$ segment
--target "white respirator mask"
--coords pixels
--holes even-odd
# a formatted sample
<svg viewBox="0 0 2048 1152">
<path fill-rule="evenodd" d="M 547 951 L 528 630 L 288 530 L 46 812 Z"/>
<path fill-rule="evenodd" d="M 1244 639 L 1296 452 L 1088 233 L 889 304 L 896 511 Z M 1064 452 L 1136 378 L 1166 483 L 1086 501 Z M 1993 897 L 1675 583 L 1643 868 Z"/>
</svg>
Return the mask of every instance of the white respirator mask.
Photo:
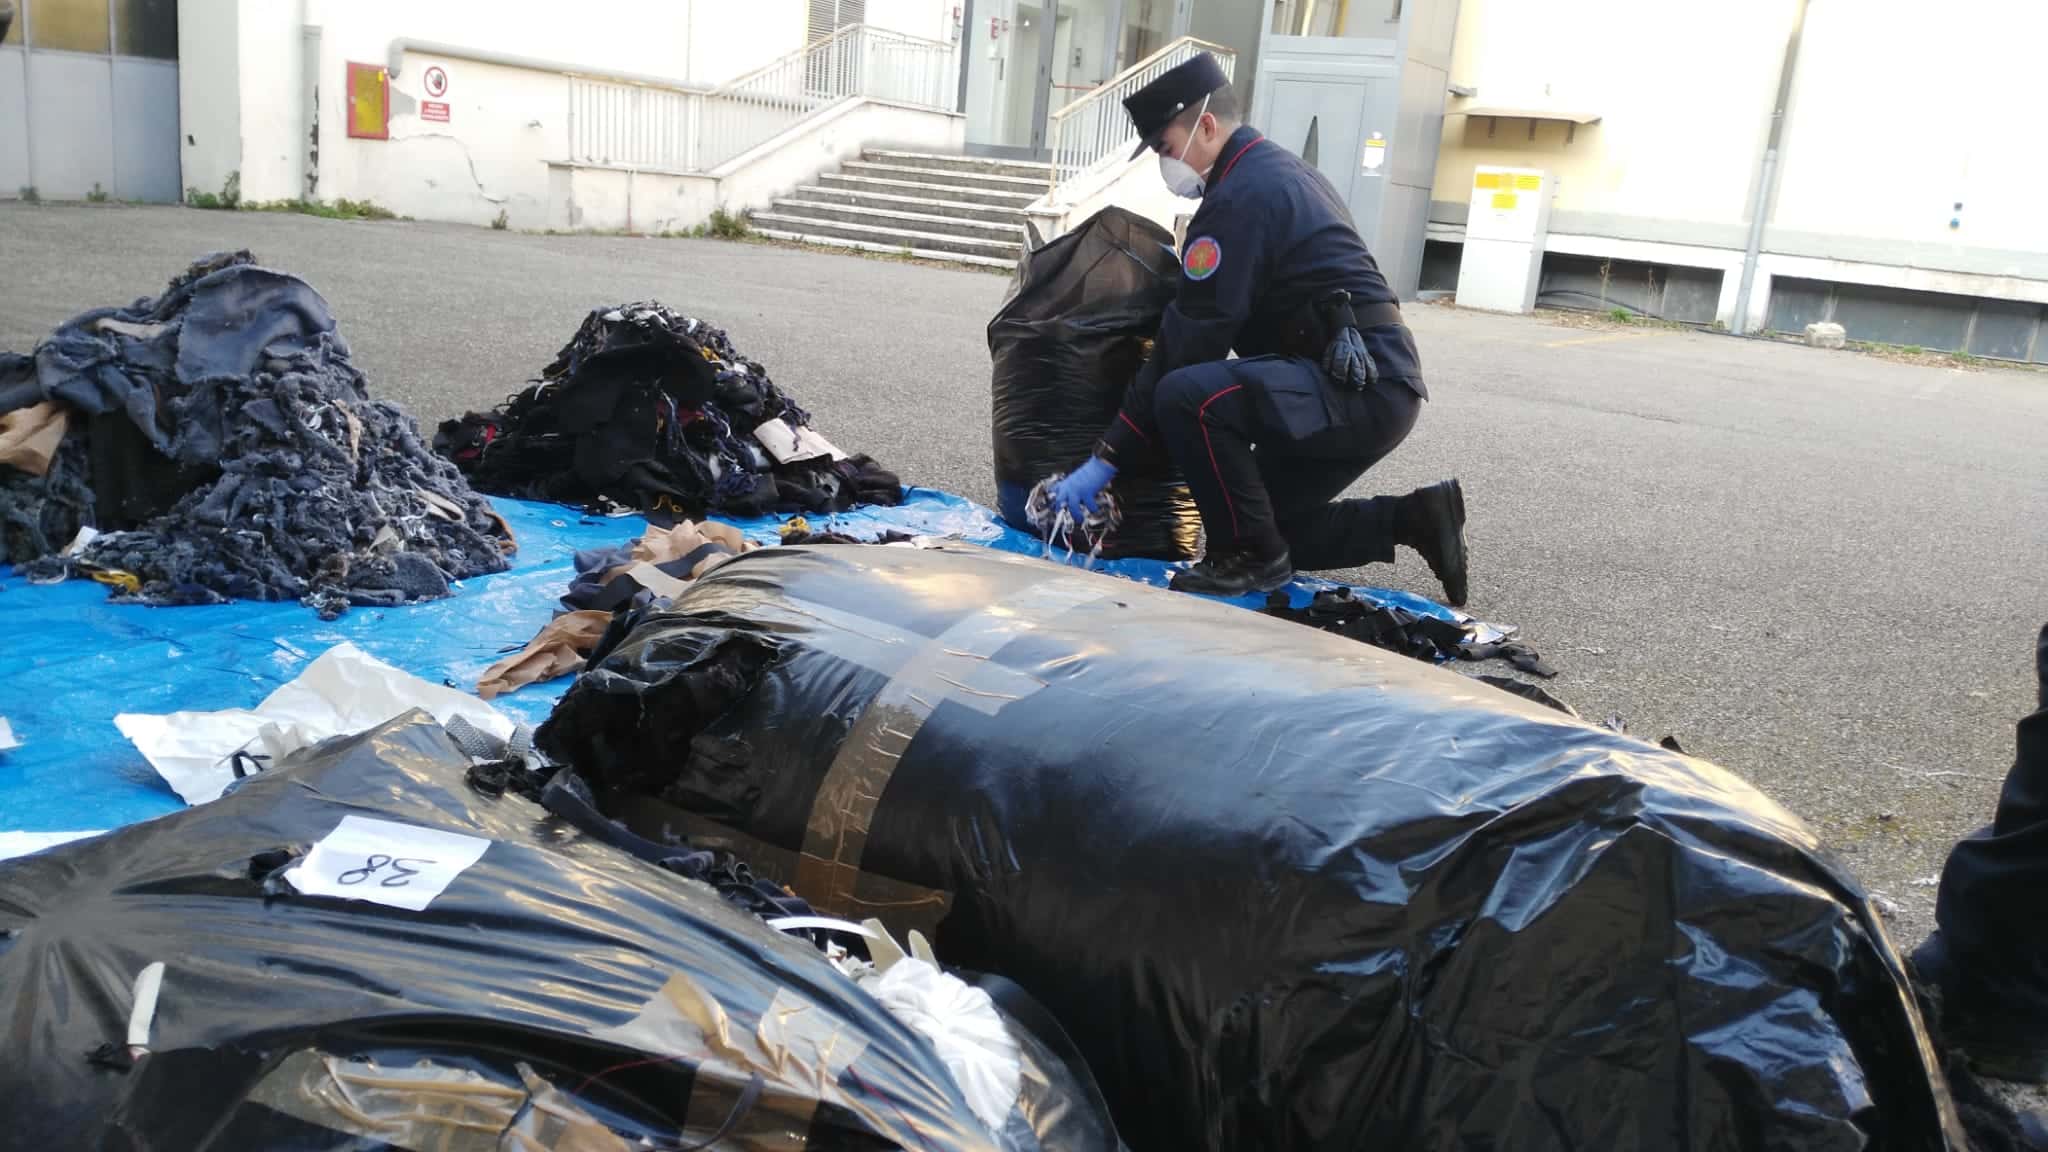
<svg viewBox="0 0 2048 1152">
<path fill-rule="evenodd" d="M 1161 153 L 1158 158 L 1160 173 L 1168 189 L 1176 196 L 1191 199 L 1200 199 L 1205 191 L 1205 182 L 1202 174 L 1198 173 L 1184 159 L 1192 143 L 1195 130 L 1191 128 L 1188 138 L 1184 145 L 1180 156 L 1169 156 Z M 1198 129 L 1201 116 L 1206 113 L 1209 97 L 1205 95 L 1194 123 Z"/>
</svg>

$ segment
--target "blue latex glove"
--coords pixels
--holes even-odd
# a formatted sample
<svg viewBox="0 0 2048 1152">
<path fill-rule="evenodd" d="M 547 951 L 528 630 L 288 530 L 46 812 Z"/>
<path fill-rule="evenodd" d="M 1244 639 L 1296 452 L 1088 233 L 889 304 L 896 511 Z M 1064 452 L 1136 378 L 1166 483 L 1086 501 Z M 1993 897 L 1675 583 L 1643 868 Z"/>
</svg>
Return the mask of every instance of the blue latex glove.
<svg viewBox="0 0 2048 1152">
<path fill-rule="evenodd" d="M 1099 495 L 1116 474 L 1116 467 L 1100 457 L 1093 457 L 1055 484 L 1050 493 L 1055 509 L 1064 508 L 1077 525 L 1095 511 Z"/>
</svg>

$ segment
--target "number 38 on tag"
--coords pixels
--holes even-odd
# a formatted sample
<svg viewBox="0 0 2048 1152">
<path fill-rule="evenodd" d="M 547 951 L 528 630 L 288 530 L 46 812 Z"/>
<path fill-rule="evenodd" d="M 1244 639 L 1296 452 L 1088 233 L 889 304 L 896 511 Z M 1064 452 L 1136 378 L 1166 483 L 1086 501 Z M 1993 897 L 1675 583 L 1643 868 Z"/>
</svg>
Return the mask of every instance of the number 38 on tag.
<svg viewBox="0 0 2048 1152">
<path fill-rule="evenodd" d="M 478 861 L 492 842 L 487 839 L 364 817 L 348 815 L 285 877 L 300 893 L 366 901 L 414 911 L 424 910 L 465 870 Z"/>
</svg>

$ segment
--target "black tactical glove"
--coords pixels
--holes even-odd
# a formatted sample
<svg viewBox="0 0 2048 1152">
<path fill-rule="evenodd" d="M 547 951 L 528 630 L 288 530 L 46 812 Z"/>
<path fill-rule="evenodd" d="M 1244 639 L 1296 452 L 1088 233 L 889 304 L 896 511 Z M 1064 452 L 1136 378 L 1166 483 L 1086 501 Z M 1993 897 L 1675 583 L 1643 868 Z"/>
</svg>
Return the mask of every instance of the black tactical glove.
<svg viewBox="0 0 2048 1152">
<path fill-rule="evenodd" d="M 1357 391 L 1378 380 L 1378 368 L 1355 327 L 1345 326 L 1339 330 L 1328 346 L 1323 364 L 1324 371 L 1335 385 Z"/>
</svg>

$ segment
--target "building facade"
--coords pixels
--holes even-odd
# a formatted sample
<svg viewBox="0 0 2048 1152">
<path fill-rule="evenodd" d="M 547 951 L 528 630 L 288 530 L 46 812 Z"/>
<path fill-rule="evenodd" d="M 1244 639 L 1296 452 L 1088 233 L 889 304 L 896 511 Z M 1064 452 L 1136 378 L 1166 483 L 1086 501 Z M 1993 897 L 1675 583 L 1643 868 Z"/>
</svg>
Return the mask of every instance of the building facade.
<svg viewBox="0 0 2048 1152">
<path fill-rule="evenodd" d="M 98 198 L 152 201 L 179 200 L 177 0 L 13 0 L 14 18 L 0 42 L 0 197 Z"/>
<path fill-rule="evenodd" d="M 592 0 L 571 10 L 519 0 L 13 0 L 19 14 L 0 42 L 0 196 L 158 200 L 238 191 L 243 201 L 356 198 L 421 218 L 534 227 L 686 228 L 716 207 L 757 203 L 870 144 L 1045 160 L 1063 108 L 1103 91 L 1153 54 L 1195 38 L 1227 50 L 1254 121 L 1331 173 L 1406 286 L 1454 290 L 1480 169 L 1540 171 L 1555 190 L 1542 250 L 1538 301 L 1752 331 L 1835 319 L 1857 338 L 2048 363 L 2048 216 L 2036 208 L 2048 156 L 2035 142 L 2031 57 L 2048 38 L 2048 5 L 2035 0 L 1952 0 L 1936 13 L 1908 0 L 1734 0 L 1715 6 L 1624 0 L 622 0 Z M 1086 204 L 1130 201 L 1167 220 L 1175 210 L 1138 166 L 1094 191 Z"/>
<path fill-rule="evenodd" d="M 1434 183 L 1423 288 L 1454 289 L 1476 167 L 1494 165 L 1544 170 L 1558 179 L 1538 302 L 1573 307 L 1620 308 L 1682 322 L 1798 332 L 1811 320 L 1838 320 L 1855 338 L 2048 363 L 2048 221 L 2036 191 L 2048 177 L 2048 154 L 2031 131 L 2042 105 L 2031 70 L 2048 34 L 2048 7 L 2033 0 L 1954 0 L 1935 9 L 1905 0 L 1736 0 L 1709 8 L 1611 0 L 1462 0 L 1446 116 Z"/>
</svg>

